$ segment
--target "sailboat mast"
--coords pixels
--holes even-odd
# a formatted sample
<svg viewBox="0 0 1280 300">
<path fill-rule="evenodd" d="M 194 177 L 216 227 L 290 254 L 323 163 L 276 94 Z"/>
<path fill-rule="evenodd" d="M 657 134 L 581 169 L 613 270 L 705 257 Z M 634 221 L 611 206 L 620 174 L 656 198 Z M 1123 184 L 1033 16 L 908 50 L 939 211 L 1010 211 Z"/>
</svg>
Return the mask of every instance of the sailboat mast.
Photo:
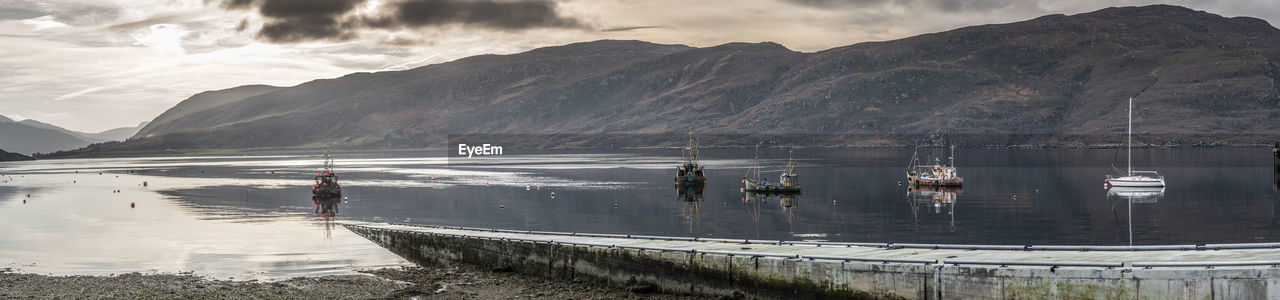
<svg viewBox="0 0 1280 300">
<path fill-rule="evenodd" d="M 950 150 L 951 150 L 949 158 L 949 166 L 952 168 L 954 168 L 954 152 L 955 146 L 954 144 L 950 146 Z"/>
<path fill-rule="evenodd" d="M 1132 97 L 1129 98 L 1128 119 L 1128 127 L 1127 156 L 1127 166 L 1129 175 L 1132 175 L 1132 153 L 1131 149 L 1132 141 L 1132 117 L 1133 101 Z"/>
</svg>

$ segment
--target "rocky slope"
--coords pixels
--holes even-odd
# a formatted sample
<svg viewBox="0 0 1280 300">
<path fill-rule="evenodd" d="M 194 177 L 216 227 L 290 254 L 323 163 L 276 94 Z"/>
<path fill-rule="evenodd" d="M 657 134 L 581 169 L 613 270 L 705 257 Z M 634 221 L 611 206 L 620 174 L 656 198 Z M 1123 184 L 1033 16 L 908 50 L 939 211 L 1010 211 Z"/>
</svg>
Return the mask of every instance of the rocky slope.
<svg viewBox="0 0 1280 300">
<path fill-rule="evenodd" d="M 1157 5 L 1106 9 L 1072 16 L 1052 15 L 1016 23 L 976 26 L 891 41 L 862 43 L 811 53 L 799 53 L 773 43 L 748 44 L 738 43 L 702 48 L 629 41 L 600 41 L 545 48 L 512 55 L 484 55 L 399 72 L 361 73 L 284 88 L 253 86 L 196 95 L 160 116 L 129 142 L 96 145 L 80 153 L 174 149 L 278 147 L 411 148 L 444 145 L 450 136 L 473 134 L 507 134 L 544 142 L 541 146 L 585 145 L 646 146 L 678 143 L 686 132 L 719 135 L 708 143 L 750 145 L 765 140 L 822 145 L 904 144 L 927 136 L 972 144 L 1043 144 L 1076 145 L 1123 142 L 1127 99 L 1134 97 L 1137 142 L 1158 144 L 1231 143 L 1265 143 L 1279 137 L 1280 103 L 1280 30 L 1261 20 L 1247 17 L 1228 18 L 1175 6 Z"/>
</svg>

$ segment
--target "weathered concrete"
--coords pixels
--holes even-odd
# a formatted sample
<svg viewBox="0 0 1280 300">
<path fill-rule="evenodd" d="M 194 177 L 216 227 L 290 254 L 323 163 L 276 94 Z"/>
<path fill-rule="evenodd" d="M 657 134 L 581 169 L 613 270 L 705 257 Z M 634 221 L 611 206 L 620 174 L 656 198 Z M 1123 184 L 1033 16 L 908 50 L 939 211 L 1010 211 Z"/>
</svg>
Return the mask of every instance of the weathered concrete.
<svg viewBox="0 0 1280 300">
<path fill-rule="evenodd" d="M 737 294 L 773 298 L 863 298 L 952 299 L 1273 299 L 1280 298 L 1280 269 L 1272 259 L 1280 259 L 1280 249 L 1257 249 L 1161 251 L 1061 251 L 926 249 L 901 249 L 879 247 L 792 245 L 775 242 L 732 240 L 668 240 L 615 235 L 545 234 L 369 223 L 347 223 L 346 227 L 403 257 L 420 264 L 455 261 L 557 278 L 595 280 L 618 286 L 649 282 L 668 292 L 733 296 Z M 1135 268 L 1133 264 L 1183 262 L 1193 264 L 1235 262 L 1250 261 L 1256 266 L 1199 266 Z M 1093 263 L 1114 264 L 1121 267 L 1086 267 L 1054 266 Z M 927 261 L 931 263 L 887 263 L 861 260 Z M 984 260 L 1007 261 L 1007 265 L 978 265 Z"/>
</svg>

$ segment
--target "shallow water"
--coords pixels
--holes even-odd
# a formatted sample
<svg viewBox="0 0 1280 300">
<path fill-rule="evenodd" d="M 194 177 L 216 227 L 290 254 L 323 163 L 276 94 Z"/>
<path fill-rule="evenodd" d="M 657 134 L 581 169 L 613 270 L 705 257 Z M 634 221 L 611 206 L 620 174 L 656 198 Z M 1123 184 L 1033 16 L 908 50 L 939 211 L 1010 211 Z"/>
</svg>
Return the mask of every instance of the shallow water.
<svg viewBox="0 0 1280 300">
<path fill-rule="evenodd" d="M 1142 245 L 1280 241 L 1274 229 L 1280 226 L 1280 199 L 1276 191 L 1270 149 L 1135 149 L 1134 169 L 1154 169 L 1165 175 L 1169 186 L 1162 191 L 1110 193 L 1101 185 L 1113 161 L 1123 169 L 1124 154 L 1110 149 L 1089 150 L 957 149 L 956 163 L 967 184 L 962 190 L 910 190 L 900 184 L 911 149 L 795 149 L 804 194 L 794 197 L 745 195 L 737 189 L 753 160 L 751 149 L 705 149 L 702 154 L 710 183 L 698 201 L 685 201 L 671 183 L 679 150 L 630 150 L 608 153 L 581 151 L 544 151 L 480 158 L 445 157 L 443 152 L 349 152 L 336 154 L 337 171 L 349 202 L 338 204 L 337 219 L 557 231 L 790 240 L 1041 245 L 1047 244 Z M 36 161 L 0 164 L 0 266 L 36 273 L 99 274 L 133 271 L 191 271 L 212 276 L 266 279 L 351 272 L 355 269 L 406 264 L 403 260 L 317 215 L 308 187 L 321 161 L 318 155 L 260 155 Z M 764 149 L 761 153 L 763 169 L 777 169 L 786 163 L 787 149 Z M 946 157 L 946 153 L 922 151 L 922 158 Z"/>
</svg>

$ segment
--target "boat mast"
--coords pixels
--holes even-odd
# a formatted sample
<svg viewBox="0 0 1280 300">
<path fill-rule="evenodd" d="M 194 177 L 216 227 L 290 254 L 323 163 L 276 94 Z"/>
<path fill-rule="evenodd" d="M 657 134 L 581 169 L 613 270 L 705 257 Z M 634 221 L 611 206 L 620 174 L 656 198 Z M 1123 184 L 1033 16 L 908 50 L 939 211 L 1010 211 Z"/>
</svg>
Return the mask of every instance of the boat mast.
<svg viewBox="0 0 1280 300">
<path fill-rule="evenodd" d="M 1128 128 L 1127 157 L 1127 169 L 1127 175 L 1132 176 L 1132 154 L 1131 150 L 1132 138 L 1132 117 L 1133 101 L 1132 97 L 1129 98 L 1128 121 Z"/>
<path fill-rule="evenodd" d="M 954 152 L 955 146 L 953 143 L 950 147 L 949 165 L 949 167 L 954 168 Z"/>
</svg>

